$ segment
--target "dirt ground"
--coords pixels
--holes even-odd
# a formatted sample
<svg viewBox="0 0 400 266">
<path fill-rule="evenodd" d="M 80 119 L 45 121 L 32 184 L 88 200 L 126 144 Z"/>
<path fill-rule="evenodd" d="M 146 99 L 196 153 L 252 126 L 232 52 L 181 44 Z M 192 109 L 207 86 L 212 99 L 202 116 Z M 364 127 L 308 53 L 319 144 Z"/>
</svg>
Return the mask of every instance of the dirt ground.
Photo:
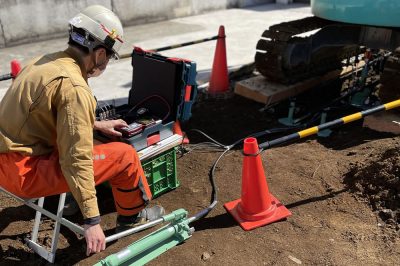
<svg viewBox="0 0 400 266">
<path fill-rule="evenodd" d="M 224 203 L 240 198 L 242 162 L 243 156 L 239 147 L 228 153 L 218 165 L 215 176 L 218 189 L 218 205 L 207 217 L 192 224 L 196 230 L 191 238 L 152 261 L 148 265 L 294 265 L 298 264 L 313 265 L 398 265 L 400 258 L 399 224 L 400 220 L 400 140 L 397 134 L 385 132 L 385 124 L 381 124 L 379 119 L 366 119 L 363 125 L 357 123 L 336 129 L 329 138 L 311 137 L 305 140 L 270 149 L 261 154 L 270 192 L 284 204 L 293 214 L 288 219 L 245 232 L 222 207 Z M 206 147 L 190 150 L 197 144 L 208 140 L 197 133 L 189 130 L 196 128 L 204 131 L 215 139 L 225 144 L 230 144 L 243 137 L 268 128 L 280 127 L 275 118 L 285 116 L 287 103 L 283 103 L 267 111 L 261 112 L 262 105 L 238 96 L 222 99 L 200 98 L 193 110 L 193 116 L 189 123 L 184 125 L 192 144 L 185 148 L 191 152 L 178 155 L 177 164 L 180 187 L 158 198 L 153 202 L 161 204 L 169 211 L 184 207 L 191 215 L 209 205 L 211 189 L 208 173 L 213 162 L 221 153 L 214 148 Z M 0 195 L 0 265 L 43 265 L 47 264 L 24 245 L 24 238 L 29 236 L 35 212 L 4 195 Z M 91 265 L 111 254 L 117 252 L 151 231 L 143 232 L 110 244 L 104 252 L 88 257 L 84 255 L 85 243 L 83 239 L 63 228 L 56 259 L 56 265 Z M 100 188 L 99 193 L 103 229 L 110 235 L 115 225 L 115 212 L 110 192 Z M 50 243 L 51 223 L 46 219 L 39 236 L 42 242 Z M 283 134 L 267 135 L 267 139 L 273 139 Z M 77 215 L 71 219 L 76 222 L 82 222 Z"/>
</svg>

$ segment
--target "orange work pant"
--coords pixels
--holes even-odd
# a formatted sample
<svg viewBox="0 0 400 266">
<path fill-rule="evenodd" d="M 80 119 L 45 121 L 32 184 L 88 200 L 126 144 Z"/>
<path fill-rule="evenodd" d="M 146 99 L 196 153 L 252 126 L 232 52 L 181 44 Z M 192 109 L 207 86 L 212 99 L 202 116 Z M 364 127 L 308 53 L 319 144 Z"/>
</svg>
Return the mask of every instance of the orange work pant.
<svg viewBox="0 0 400 266">
<path fill-rule="evenodd" d="M 151 198 L 151 193 L 138 156 L 134 148 L 127 144 L 115 142 L 105 144 L 95 145 L 93 151 L 93 163 L 95 184 L 97 185 L 106 181 L 110 182 L 117 212 L 121 215 L 129 216 L 137 213 L 142 210 Z M 0 154 L 0 186 L 12 193 L 20 197 L 27 198 L 35 198 L 60 194 L 70 190 L 60 168 L 59 161 L 59 157 L 57 151 L 48 155 L 36 156 L 26 156 L 19 153 L 8 153 Z"/>
</svg>

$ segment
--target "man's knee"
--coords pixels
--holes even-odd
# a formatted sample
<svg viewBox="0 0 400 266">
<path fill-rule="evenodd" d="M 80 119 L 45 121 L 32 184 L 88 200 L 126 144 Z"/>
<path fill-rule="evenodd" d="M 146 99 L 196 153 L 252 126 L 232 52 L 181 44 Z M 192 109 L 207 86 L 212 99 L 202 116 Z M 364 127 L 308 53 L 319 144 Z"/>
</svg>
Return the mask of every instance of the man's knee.
<svg viewBox="0 0 400 266">
<path fill-rule="evenodd" d="M 130 145 L 125 143 L 119 142 L 111 142 L 113 143 L 109 143 L 112 147 L 113 151 L 118 153 L 123 157 L 132 161 L 133 162 L 135 162 L 139 160 L 138 155 L 135 149 Z"/>
</svg>

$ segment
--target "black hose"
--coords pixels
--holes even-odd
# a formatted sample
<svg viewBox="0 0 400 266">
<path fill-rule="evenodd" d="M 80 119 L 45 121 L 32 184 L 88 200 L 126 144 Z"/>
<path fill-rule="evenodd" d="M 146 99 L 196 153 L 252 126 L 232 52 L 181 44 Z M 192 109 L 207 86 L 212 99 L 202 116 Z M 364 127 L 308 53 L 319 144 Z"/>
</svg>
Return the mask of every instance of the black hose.
<svg viewBox="0 0 400 266">
<path fill-rule="evenodd" d="M 225 148 L 225 149 L 220 155 L 214 162 L 209 172 L 209 177 L 212 189 L 210 205 L 206 208 L 193 215 L 192 217 L 188 218 L 189 223 L 190 223 L 205 217 L 214 209 L 218 202 L 217 187 L 215 179 L 215 170 L 219 162 L 226 153 L 242 142 L 245 138 L 250 137 L 259 137 L 270 134 L 275 133 L 284 132 L 290 130 L 296 127 L 288 127 L 286 128 L 278 128 L 267 130 L 260 131 L 250 135 L 244 138 L 239 139 L 230 145 L 225 145 L 215 140 L 202 131 L 197 129 L 191 129 L 188 131 L 193 131 L 201 134 L 215 143 L 219 146 Z M 184 136 L 186 138 L 186 132 Z"/>
</svg>

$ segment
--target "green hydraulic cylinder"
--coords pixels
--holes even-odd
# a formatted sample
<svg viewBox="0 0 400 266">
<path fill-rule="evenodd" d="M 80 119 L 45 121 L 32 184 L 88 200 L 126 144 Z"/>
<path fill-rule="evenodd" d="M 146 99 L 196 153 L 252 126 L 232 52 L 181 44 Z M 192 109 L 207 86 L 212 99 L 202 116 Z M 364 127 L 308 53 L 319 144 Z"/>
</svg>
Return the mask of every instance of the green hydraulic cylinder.
<svg viewBox="0 0 400 266">
<path fill-rule="evenodd" d="M 179 209 L 169 214 L 162 217 L 167 222 L 171 223 L 133 243 L 124 249 L 117 253 L 109 256 L 94 265 L 97 266 L 105 266 L 128 265 L 143 265 L 155 258 L 161 254 L 188 239 L 193 233 L 194 229 L 189 227 L 189 223 L 187 217 L 188 212 L 183 209 Z"/>
</svg>

